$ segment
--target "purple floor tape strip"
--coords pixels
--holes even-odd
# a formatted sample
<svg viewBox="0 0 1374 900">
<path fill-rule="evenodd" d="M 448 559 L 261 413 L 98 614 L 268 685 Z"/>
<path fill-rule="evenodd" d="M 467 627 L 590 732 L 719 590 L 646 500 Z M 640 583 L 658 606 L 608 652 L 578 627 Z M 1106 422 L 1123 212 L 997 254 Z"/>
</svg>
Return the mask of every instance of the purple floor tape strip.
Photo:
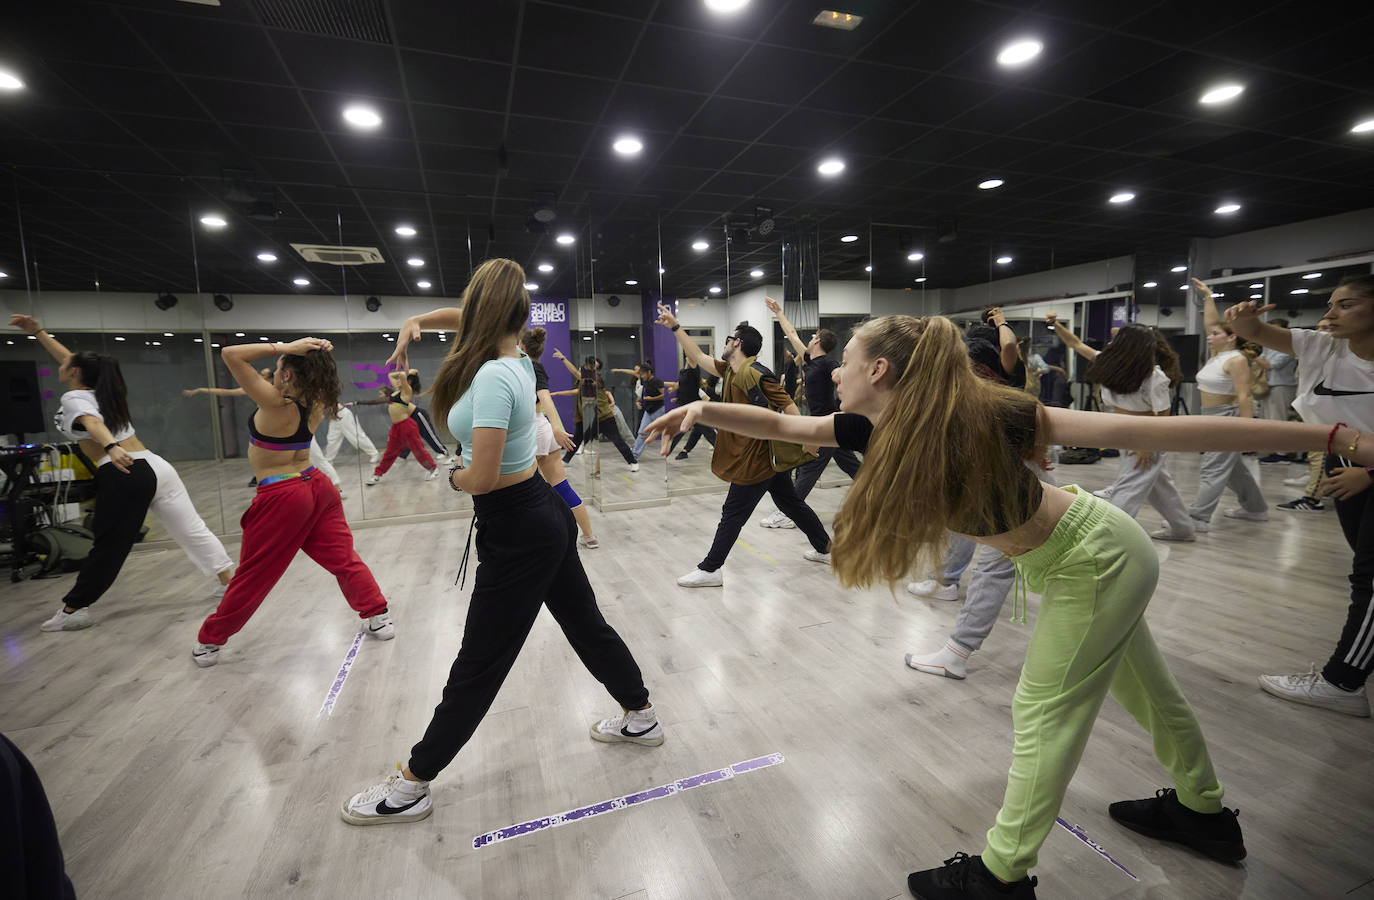
<svg viewBox="0 0 1374 900">
<path fill-rule="evenodd" d="M 784 763 L 783 754 L 775 753 L 734 764 L 729 767 L 695 775 L 643 791 L 503 828 L 476 836 L 472 842 L 475 849 L 538 831 L 563 825 L 670 796 L 676 793 L 727 779 L 759 769 Z"/>
<path fill-rule="evenodd" d="M 332 710 L 358 652 L 360 646 L 364 638 L 363 632 L 359 632 L 355 637 L 354 641 L 343 662 L 317 716 L 332 715 Z"/>
<path fill-rule="evenodd" d="M 1088 838 L 1081 826 L 1068 824 L 1062 817 L 1056 817 L 1056 823 L 1080 840 L 1112 864 L 1134 880 L 1139 881 L 1139 878 L 1110 856 L 1100 845 Z"/>
</svg>

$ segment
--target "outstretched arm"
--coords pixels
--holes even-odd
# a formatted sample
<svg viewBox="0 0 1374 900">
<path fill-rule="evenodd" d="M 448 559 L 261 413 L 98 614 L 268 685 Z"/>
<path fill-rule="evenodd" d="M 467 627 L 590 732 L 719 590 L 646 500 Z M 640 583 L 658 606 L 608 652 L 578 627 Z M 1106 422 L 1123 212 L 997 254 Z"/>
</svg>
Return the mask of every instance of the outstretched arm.
<svg viewBox="0 0 1374 900">
<path fill-rule="evenodd" d="M 667 306 L 660 302 L 658 306 L 658 314 L 657 323 L 671 329 L 690 364 L 706 371 L 714 375 L 719 374 L 715 360 L 703 352 L 679 325 L 676 319 Z"/>
<path fill-rule="evenodd" d="M 1236 334 L 1246 339 L 1289 355 L 1295 355 L 1292 332 L 1288 329 L 1261 321 L 1258 315 L 1276 308 L 1274 303 L 1261 307 L 1253 301 L 1244 301 L 1228 308 L 1225 312 L 1225 318 Z"/>
<path fill-rule="evenodd" d="M 580 370 L 568 360 L 561 351 L 555 348 L 552 355 L 561 362 L 568 371 L 576 378 L 581 378 Z"/>
<path fill-rule="evenodd" d="M 18 314 L 11 316 L 9 324 L 14 327 L 18 327 L 27 333 L 36 337 L 39 343 L 54 359 L 59 365 L 63 365 L 73 355 L 71 351 L 49 334 L 34 317 Z"/>
<path fill-rule="evenodd" d="M 806 343 L 802 342 L 795 328 L 785 315 L 782 306 L 777 301 L 770 297 L 765 297 L 765 306 L 774 314 L 790 344 L 803 361 L 806 357 L 807 351 Z"/>
<path fill-rule="evenodd" d="M 1052 327 L 1058 337 L 1065 345 L 1088 361 L 1092 361 L 1097 356 L 1098 351 L 1087 345 L 1078 337 L 1071 332 L 1068 328 L 1058 321 L 1056 312 L 1051 312 L 1046 315 L 1046 324 Z"/>
<path fill-rule="evenodd" d="M 1345 426 L 1338 426 L 1333 436 L 1330 425 L 1282 422 L 1262 419 L 1206 416 L 1148 417 L 1044 407 L 1042 411 L 1046 443 L 1073 446 L 1127 447 L 1142 451 L 1246 451 L 1255 446 L 1273 447 L 1277 451 L 1327 451 L 1329 436 L 1331 451 L 1365 466 L 1374 466 L 1374 437 Z"/>
<path fill-rule="evenodd" d="M 696 401 L 669 412 L 648 427 L 645 434 L 661 436 L 688 432 L 697 424 L 707 425 L 749 437 L 764 440 L 780 440 L 811 446 L 837 446 L 832 416 L 812 417 L 786 414 L 744 404 L 702 402 Z M 667 455 L 669 447 L 666 441 L 661 454 Z"/>
<path fill-rule="evenodd" d="M 1222 324 L 1222 318 L 1218 312 L 1213 294 L 1208 285 L 1201 280 L 1194 277 L 1190 281 L 1203 297 L 1204 328 L 1209 330 Z"/>
<path fill-rule="evenodd" d="M 247 396 L 247 392 L 242 387 L 236 388 L 225 388 L 202 387 L 198 388 L 182 390 L 183 396 L 188 397 L 194 396 L 200 394 L 207 394 L 217 396 Z"/>
<path fill-rule="evenodd" d="M 989 318 L 998 329 L 1000 359 L 1004 374 L 1011 375 L 1015 370 L 1016 366 L 1019 361 L 1018 338 L 1015 332 L 1008 324 L 1000 307 L 996 307 L 989 311 Z"/>
<path fill-rule="evenodd" d="M 386 362 L 405 372 L 409 369 L 408 358 L 408 349 L 410 342 L 420 342 L 423 330 L 457 331 L 461 324 L 462 312 L 460 308 L 446 307 L 406 319 L 398 333 L 395 350 Z"/>
</svg>

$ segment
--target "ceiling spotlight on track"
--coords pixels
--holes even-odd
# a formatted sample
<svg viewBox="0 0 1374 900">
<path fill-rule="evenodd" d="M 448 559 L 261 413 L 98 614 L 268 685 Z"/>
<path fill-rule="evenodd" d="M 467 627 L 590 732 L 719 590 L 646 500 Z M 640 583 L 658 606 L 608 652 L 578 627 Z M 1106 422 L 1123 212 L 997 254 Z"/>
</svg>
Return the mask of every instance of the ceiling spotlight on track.
<svg viewBox="0 0 1374 900">
<path fill-rule="evenodd" d="M 219 310 L 225 312 L 232 310 L 234 304 L 228 296 L 221 294 L 216 294 L 213 298 L 213 305 Z"/>
<path fill-rule="evenodd" d="M 377 312 L 381 307 L 381 301 L 375 296 L 370 296 L 366 298 L 365 307 L 369 312 Z"/>
<path fill-rule="evenodd" d="M 158 295 L 154 302 L 155 306 L 160 310 L 166 311 L 176 306 L 179 298 L 167 292 Z"/>
</svg>

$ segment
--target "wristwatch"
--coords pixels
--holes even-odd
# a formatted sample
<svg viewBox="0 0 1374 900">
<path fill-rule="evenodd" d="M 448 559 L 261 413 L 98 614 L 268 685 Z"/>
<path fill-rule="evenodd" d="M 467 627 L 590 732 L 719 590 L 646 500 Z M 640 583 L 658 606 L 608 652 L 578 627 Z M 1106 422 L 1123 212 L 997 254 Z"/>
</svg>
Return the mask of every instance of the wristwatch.
<svg viewBox="0 0 1374 900">
<path fill-rule="evenodd" d="M 108 453 L 109 450 L 113 447 L 119 446 L 119 441 L 114 441 L 104 446 L 103 450 Z"/>
<path fill-rule="evenodd" d="M 670 330 L 673 332 L 677 332 L 680 328 L 681 327 L 680 323 L 672 326 Z"/>
</svg>

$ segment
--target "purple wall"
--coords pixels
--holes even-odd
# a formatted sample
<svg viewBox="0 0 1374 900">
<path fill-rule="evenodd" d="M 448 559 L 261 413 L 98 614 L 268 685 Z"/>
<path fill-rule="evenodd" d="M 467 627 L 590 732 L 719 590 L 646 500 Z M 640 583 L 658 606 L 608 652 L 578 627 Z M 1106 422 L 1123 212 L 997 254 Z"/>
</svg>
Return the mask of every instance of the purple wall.
<svg viewBox="0 0 1374 900">
<path fill-rule="evenodd" d="M 528 327 L 543 326 L 546 330 L 546 345 L 541 361 L 549 375 L 550 391 L 555 392 L 573 387 L 573 377 L 563 364 L 552 355 L 556 348 L 576 364 L 577 354 L 571 344 L 569 317 L 569 301 L 565 299 L 532 299 Z M 565 429 L 572 432 L 574 417 L 574 397 L 555 397 L 555 403 Z"/>
<path fill-rule="evenodd" d="M 644 338 L 643 347 L 648 356 L 648 360 L 654 367 L 656 376 L 665 381 L 677 381 L 679 351 L 676 337 L 669 329 L 655 324 L 658 315 L 657 304 L 660 300 L 671 309 L 675 306 L 676 298 L 663 296 L 655 292 L 646 292 L 641 295 L 642 321 Z M 670 400 L 665 407 L 670 408 L 678 405 Z"/>
</svg>

